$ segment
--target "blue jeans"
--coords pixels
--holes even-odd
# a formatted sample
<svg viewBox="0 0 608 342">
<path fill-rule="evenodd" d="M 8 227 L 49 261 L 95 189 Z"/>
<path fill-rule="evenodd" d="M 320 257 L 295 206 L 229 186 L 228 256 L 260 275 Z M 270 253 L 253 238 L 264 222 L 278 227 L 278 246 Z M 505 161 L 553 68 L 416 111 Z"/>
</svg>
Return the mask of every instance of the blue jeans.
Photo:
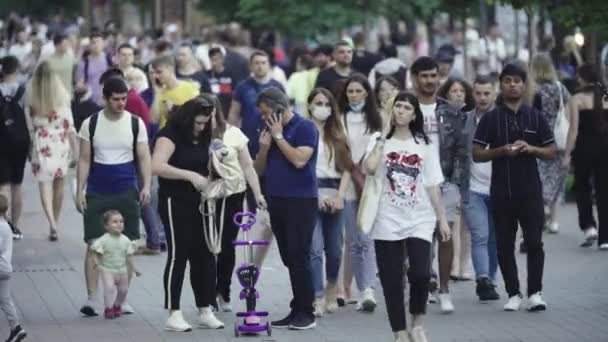
<svg viewBox="0 0 608 342">
<path fill-rule="evenodd" d="M 158 206 L 158 177 L 152 177 L 151 186 L 151 200 L 149 204 L 141 207 L 141 215 L 146 233 L 146 247 L 153 249 L 159 249 L 162 244 L 166 244 L 166 240 L 164 228 L 157 210 Z"/>
<path fill-rule="evenodd" d="M 471 241 L 472 259 L 477 279 L 488 276 L 491 280 L 495 279 L 497 268 L 497 255 L 495 229 L 490 198 L 490 196 L 474 192 L 470 192 L 468 203 L 463 203 L 463 210 L 465 221 L 471 232 Z"/>
<path fill-rule="evenodd" d="M 325 254 L 325 269 L 327 282 L 335 284 L 337 280 L 342 256 L 344 220 L 343 209 L 335 213 L 321 212 L 317 215 L 317 220 L 313 235 L 310 260 L 311 264 L 314 291 L 317 298 L 322 297 L 324 293 L 323 266 L 323 258 Z"/>
<path fill-rule="evenodd" d="M 344 217 L 345 221 L 345 233 L 351 237 L 351 243 L 350 250 L 352 257 L 352 263 L 353 271 L 358 290 L 362 291 L 368 288 L 373 288 L 377 273 L 376 258 L 374 245 L 374 241 L 368 236 L 362 233 L 358 227 L 356 222 L 356 218 L 359 205 L 357 201 L 345 201 Z"/>
</svg>

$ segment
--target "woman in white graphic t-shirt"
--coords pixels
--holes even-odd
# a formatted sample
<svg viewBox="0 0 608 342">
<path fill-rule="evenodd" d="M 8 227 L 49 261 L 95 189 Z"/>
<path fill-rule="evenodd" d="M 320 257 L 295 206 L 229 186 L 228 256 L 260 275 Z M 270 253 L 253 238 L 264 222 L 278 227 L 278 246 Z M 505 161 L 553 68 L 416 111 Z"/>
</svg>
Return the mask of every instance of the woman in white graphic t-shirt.
<svg viewBox="0 0 608 342">
<path fill-rule="evenodd" d="M 398 342 L 413 341 L 426 341 L 425 333 L 422 325 L 422 317 L 425 313 L 429 290 L 431 245 L 432 237 L 438 220 L 442 240 L 449 240 L 450 231 L 441 200 L 439 185 L 444 182 L 437 149 L 432 147 L 423 127 L 423 115 L 415 95 L 401 91 L 394 100 L 389 131 L 385 139 L 378 133 L 371 137 L 364 162 L 365 171 L 372 177 L 381 177 L 382 183 L 379 207 L 370 236 L 375 241 L 376 259 L 381 283 L 383 288 L 390 324 Z M 404 271 L 405 247 L 409 258 L 408 278 L 410 283 L 409 309 L 413 319 L 411 332 L 407 333 L 404 297 Z"/>
</svg>

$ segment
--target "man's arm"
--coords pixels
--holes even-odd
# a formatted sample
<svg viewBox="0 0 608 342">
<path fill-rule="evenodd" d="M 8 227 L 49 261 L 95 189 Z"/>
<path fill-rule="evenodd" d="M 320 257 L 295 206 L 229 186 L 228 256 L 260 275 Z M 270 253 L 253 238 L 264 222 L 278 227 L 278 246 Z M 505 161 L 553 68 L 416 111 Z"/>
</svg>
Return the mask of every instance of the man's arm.
<svg viewBox="0 0 608 342">
<path fill-rule="evenodd" d="M 503 158 L 503 157 L 507 156 L 507 152 L 510 147 L 506 145 L 492 149 L 487 149 L 483 146 L 474 142 L 473 149 L 473 160 L 478 163 L 483 162 L 491 161 L 497 159 Z"/>
<path fill-rule="evenodd" d="M 279 149 L 289 162 L 299 169 L 303 168 L 308 162 L 312 156 L 314 151 L 314 148 L 307 146 L 292 147 L 285 139 L 281 139 L 277 140 L 275 138 L 275 143 Z"/>
<path fill-rule="evenodd" d="M 138 142 L 136 147 L 137 151 L 138 164 L 139 168 L 140 176 L 142 180 L 142 192 L 150 193 L 151 183 L 151 161 L 150 150 L 147 142 Z"/>
<path fill-rule="evenodd" d="M 91 155 L 90 151 L 91 147 L 90 142 L 80 137 L 80 142 L 79 157 L 77 171 L 77 209 L 82 212 L 86 208 L 86 203 L 84 203 L 84 193 L 85 187 L 89 174 L 91 162 Z"/>
<path fill-rule="evenodd" d="M 231 103 L 229 112 L 228 117 L 228 122 L 232 125 L 239 128 L 241 127 L 241 120 L 242 122 L 241 113 L 241 103 L 233 99 Z"/>
</svg>

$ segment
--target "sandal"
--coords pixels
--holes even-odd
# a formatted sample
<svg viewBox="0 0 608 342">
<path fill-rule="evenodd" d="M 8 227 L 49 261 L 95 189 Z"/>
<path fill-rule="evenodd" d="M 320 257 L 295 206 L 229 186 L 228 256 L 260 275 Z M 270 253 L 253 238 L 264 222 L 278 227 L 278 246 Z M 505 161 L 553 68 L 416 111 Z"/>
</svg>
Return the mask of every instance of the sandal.
<svg viewBox="0 0 608 342">
<path fill-rule="evenodd" d="M 54 242 L 58 240 L 58 236 L 56 231 L 51 231 L 51 233 L 49 235 L 49 241 Z"/>
</svg>

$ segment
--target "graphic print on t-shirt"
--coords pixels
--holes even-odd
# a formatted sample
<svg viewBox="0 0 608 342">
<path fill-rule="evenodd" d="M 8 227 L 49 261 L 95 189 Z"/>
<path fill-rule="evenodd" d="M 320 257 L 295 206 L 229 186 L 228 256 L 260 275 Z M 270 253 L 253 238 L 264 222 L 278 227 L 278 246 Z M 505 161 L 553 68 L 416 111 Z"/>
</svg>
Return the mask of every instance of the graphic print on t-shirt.
<svg viewBox="0 0 608 342">
<path fill-rule="evenodd" d="M 413 207 L 417 204 L 419 200 L 417 192 L 417 187 L 420 180 L 419 178 L 421 173 L 422 159 L 418 154 L 409 154 L 404 151 L 399 152 L 390 152 L 385 157 L 385 163 L 387 170 L 386 176 L 389 186 L 385 187 L 385 191 L 392 204 L 401 207 Z"/>
</svg>

